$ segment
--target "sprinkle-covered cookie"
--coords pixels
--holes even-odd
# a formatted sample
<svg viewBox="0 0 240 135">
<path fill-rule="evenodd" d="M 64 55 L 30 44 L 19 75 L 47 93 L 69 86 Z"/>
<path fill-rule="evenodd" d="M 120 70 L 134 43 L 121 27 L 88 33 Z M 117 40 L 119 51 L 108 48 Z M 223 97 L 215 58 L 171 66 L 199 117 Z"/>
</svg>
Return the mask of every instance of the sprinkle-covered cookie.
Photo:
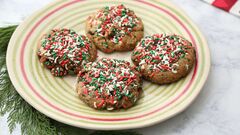
<svg viewBox="0 0 240 135">
<path fill-rule="evenodd" d="M 142 82 L 139 74 L 134 68 L 130 66 L 130 63 L 122 60 L 103 58 L 98 61 L 86 64 L 83 69 L 79 72 L 78 79 L 77 88 L 76 88 L 81 100 L 82 100 L 91 107 L 96 109 L 100 109 L 113 110 L 122 108 L 126 109 L 134 105 L 138 99 L 142 90 Z"/>
<path fill-rule="evenodd" d="M 195 52 L 194 48 L 190 42 L 181 36 L 175 35 L 157 34 L 152 35 L 144 37 L 138 44 L 134 50 L 132 54 L 132 59 L 135 65 L 137 65 L 139 70 L 143 76 L 146 79 L 159 84 L 163 84 L 170 83 L 176 81 L 185 76 L 190 72 L 194 64 L 195 60 Z"/>
<path fill-rule="evenodd" d="M 74 73 L 77 74 L 81 68 L 82 65 L 85 64 L 90 61 L 94 61 L 96 58 L 97 54 L 95 46 L 93 45 L 87 37 L 82 35 L 78 35 L 75 31 L 68 29 L 55 29 L 50 31 L 50 33 L 43 36 L 38 46 L 38 55 L 41 63 L 46 67 L 51 70 L 51 73 L 55 76 L 64 76 L 70 73 Z"/>
<path fill-rule="evenodd" d="M 141 19 L 135 15 L 135 13 L 131 10 L 123 5 L 118 5 L 116 6 L 107 6 L 101 9 L 95 13 L 93 15 L 89 16 L 86 22 L 86 33 L 87 35 L 100 50 L 106 53 L 110 53 L 116 51 L 128 51 L 133 50 L 136 45 L 137 42 L 140 41 L 143 36 L 143 24 Z"/>
</svg>

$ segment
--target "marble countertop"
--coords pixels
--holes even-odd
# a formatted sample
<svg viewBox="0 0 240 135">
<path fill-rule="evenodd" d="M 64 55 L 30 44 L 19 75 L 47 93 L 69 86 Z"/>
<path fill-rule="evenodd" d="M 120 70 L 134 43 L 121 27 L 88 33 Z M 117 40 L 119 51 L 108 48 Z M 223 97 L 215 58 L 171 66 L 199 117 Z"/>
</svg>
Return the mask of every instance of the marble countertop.
<svg viewBox="0 0 240 135">
<path fill-rule="evenodd" d="M 240 18 L 234 16 L 213 7 L 199 0 L 170 0 L 185 10 L 185 11 L 200 28 L 202 32 L 206 37 L 208 41 L 212 60 L 211 70 L 207 81 L 202 91 L 194 103 L 183 112 L 175 117 L 164 122 L 147 128 L 138 129 L 136 130 L 145 135 L 203 135 L 240 135 L 240 107 L 237 107 L 240 102 L 240 34 Z M 28 0 L 0 0 L 0 26 L 5 26 L 11 24 L 19 24 L 24 18 L 28 16 L 33 12 L 50 2 L 51 0 L 41 0 L 36 1 Z M 7 135 L 9 134 L 7 126 L 7 116 L 0 117 L 0 135 Z M 20 128 L 18 127 L 13 133 L 13 135 L 20 135 Z"/>
</svg>

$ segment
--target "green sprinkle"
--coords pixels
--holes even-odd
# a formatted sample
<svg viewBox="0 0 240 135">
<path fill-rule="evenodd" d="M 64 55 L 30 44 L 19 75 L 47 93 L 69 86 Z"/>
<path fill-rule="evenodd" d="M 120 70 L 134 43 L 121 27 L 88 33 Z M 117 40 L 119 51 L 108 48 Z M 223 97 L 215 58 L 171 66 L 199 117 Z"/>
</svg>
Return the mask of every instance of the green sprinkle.
<svg viewBox="0 0 240 135">
<path fill-rule="evenodd" d="M 106 47 L 107 49 L 108 46 L 107 42 L 103 42 L 104 47 Z"/>
<path fill-rule="evenodd" d="M 151 54 L 155 54 L 155 51 L 153 50 L 150 51 Z"/>
</svg>

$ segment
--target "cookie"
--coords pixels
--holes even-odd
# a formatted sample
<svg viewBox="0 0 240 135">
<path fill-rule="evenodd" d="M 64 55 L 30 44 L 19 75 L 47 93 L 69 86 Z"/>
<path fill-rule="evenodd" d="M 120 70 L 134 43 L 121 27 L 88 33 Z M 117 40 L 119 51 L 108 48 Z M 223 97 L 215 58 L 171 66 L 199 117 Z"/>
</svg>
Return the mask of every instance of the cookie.
<svg viewBox="0 0 240 135">
<path fill-rule="evenodd" d="M 85 35 L 78 35 L 75 31 L 68 29 L 55 29 L 50 31 L 50 33 L 43 36 L 39 44 L 38 45 L 38 52 L 37 54 L 39 57 L 40 62 L 47 68 L 51 70 L 51 73 L 55 76 L 64 76 L 70 73 L 71 74 L 77 74 L 80 70 L 82 65 L 86 64 L 88 62 L 96 60 L 97 54 L 96 48 Z"/>
<path fill-rule="evenodd" d="M 86 64 L 83 69 L 79 72 L 78 76 L 78 80 L 76 89 L 81 100 L 91 107 L 96 109 L 103 110 L 116 110 L 122 108 L 127 109 L 134 105 L 139 98 L 142 91 L 142 83 L 140 74 L 130 65 L 130 63 L 122 60 L 103 58 L 98 61 Z"/>
<path fill-rule="evenodd" d="M 137 65 L 140 72 L 144 78 L 158 84 L 165 84 L 174 82 L 186 76 L 191 70 L 195 62 L 195 50 L 191 42 L 180 36 L 176 35 L 156 34 L 144 37 L 138 44 L 134 50 L 132 54 L 132 60 L 135 65 Z"/>
<path fill-rule="evenodd" d="M 136 45 L 137 42 L 140 41 L 143 36 L 144 35 L 143 30 L 144 29 L 142 20 L 138 17 L 137 17 L 133 11 L 123 5 L 118 5 L 116 6 L 112 6 L 110 7 L 108 6 L 101 9 L 92 15 L 87 18 L 86 23 L 86 34 L 93 42 L 96 46 L 97 48 L 106 53 L 111 53 L 115 51 L 129 51 L 134 49 Z"/>
</svg>

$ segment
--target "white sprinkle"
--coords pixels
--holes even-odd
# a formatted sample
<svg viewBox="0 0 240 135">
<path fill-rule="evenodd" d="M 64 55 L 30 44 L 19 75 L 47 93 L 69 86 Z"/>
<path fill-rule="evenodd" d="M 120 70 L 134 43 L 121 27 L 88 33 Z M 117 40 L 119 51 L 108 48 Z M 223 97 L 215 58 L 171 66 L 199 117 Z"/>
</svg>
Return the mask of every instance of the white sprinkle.
<svg viewBox="0 0 240 135">
<path fill-rule="evenodd" d="M 109 108 L 106 109 L 108 110 L 113 110 L 114 108 L 113 107 L 109 107 Z"/>
<path fill-rule="evenodd" d="M 127 90 L 126 93 L 127 96 L 129 94 L 129 90 Z"/>
<path fill-rule="evenodd" d="M 162 62 L 163 60 L 163 64 L 169 64 L 169 57 L 166 55 L 164 55 Z"/>
<path fill-rule="evenodd" d="M 143 65 L 142 64 L 141 69 L 145 69 L 145 66 Z"/>
<path fill-rule="evenodd" d="M 136 102 L 137 100 L 137 98 L 135 97 L 133 102 Z"/>
<path fill-rule="evenodd" d="M 68 70 L 67 64 L 65 64 L 65 69 Z"/>
<path fill-rule="evenodd" d="M 179 65 L 175 63 L 171 66 L 173 67 L 172 70 L 173 73 L 177 73 L 177 68 Z"/>
<path fill-rule="evenodd" d="M 187 63 L 185 66 L 188 71 L 189 69 L 189 65 Z"/>
<path fill-rule="evenodd" d="M 96 102 L 94 102 L 94 108 L 97 108 Z"/>
<path fill-rule="evenodd" d="M 145 64 L 146 63 L 145 59 L 142 59 L 139 64 L 140 65 Z"/>
<path fill-rule="evenodd" d="M 57 63 L 58 56 L 56 59 L 55 57 L 54 63 Z"/>
</svg>

